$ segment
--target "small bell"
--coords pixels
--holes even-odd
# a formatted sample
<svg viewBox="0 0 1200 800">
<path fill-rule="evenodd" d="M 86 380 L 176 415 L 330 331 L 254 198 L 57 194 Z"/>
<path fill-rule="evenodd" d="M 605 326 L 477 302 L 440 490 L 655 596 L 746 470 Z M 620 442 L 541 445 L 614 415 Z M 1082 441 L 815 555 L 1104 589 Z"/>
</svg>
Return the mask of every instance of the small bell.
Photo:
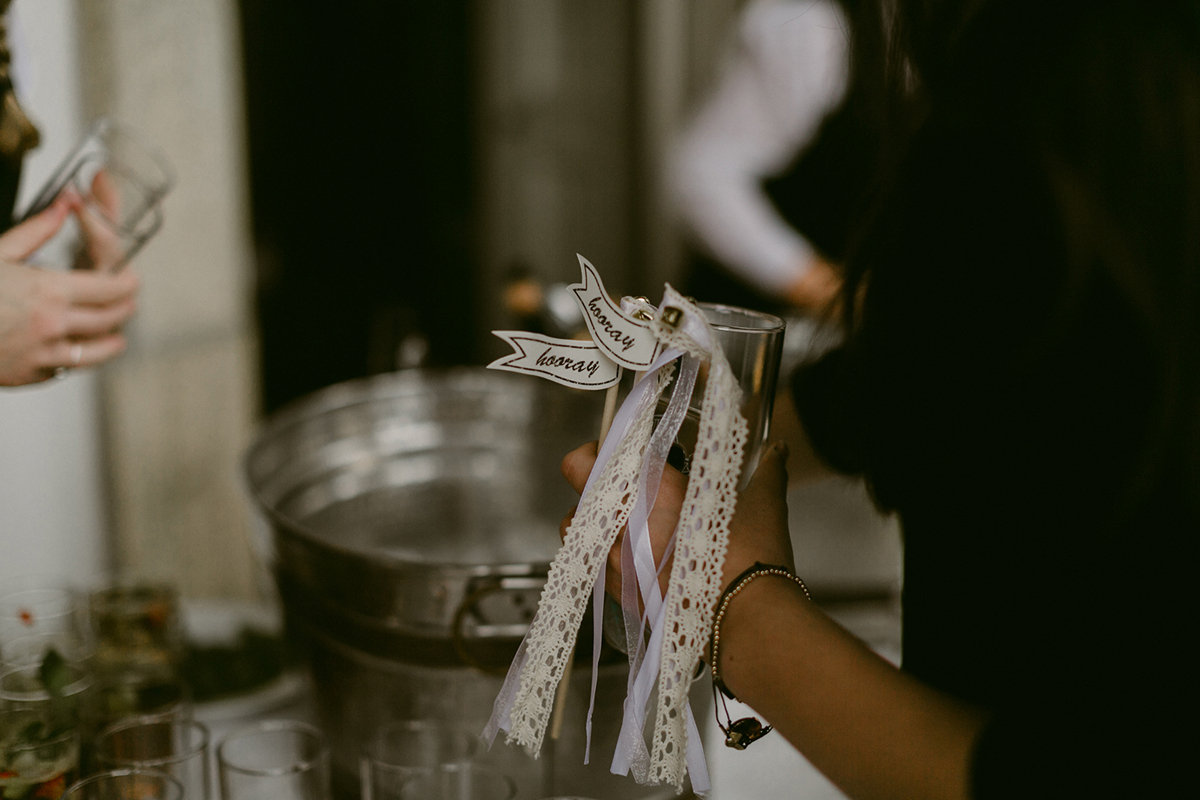
<svg viewBox="0 0 1200 800">
<path fill-rule="evenodd" d="M 771 726 L 764 727 L 756 718 L 746 717 L 731 723 L 726 732 L 726 746 L 738 750 L 744 750 L 751 744 L 764 736 L 772 730 Z"/>
</svg>

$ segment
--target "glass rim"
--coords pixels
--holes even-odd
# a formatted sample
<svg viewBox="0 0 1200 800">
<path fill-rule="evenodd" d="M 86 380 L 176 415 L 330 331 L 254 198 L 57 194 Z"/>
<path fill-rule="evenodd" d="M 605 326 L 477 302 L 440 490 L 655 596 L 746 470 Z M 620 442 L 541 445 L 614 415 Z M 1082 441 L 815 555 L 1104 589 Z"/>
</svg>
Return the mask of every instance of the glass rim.
<svg viewBox="0 0 1200 800">
<path fill-rule="evenodd" d="M 164 196 L 175 186 L 176 180 L 174 168 L 164 150 L 146 137 L 140 130 L 124 122 L 120 122 L 109 116 L 101 116 L 93 122 L 85 132 L 84 141 L 94 136 L 101 139 L 110 133 L 134 143 L 162 174 L 161 186 L 159 196 Z"/>
<path fill-rule="evenodd" d="M 141 216 L 131 225 L 125 225 L 113 219 L 99 207 L 97 202 L 90 196 L 84 199 L 84 203 L 92 212 L 99 223 L 103 225 L 116 235 L 122 238 L 135 241 L 149 238 L 161 228 L 164 219 L 161 207 L 156 203 L 148 206 Z M 125 587 L 107 587 L 93 591 L 98 592 L 108 591 Z"/>
<path fill-rule="evenodd" d="M 31 590 L 49 589 L 50 590 L 79 591 L 79 587 L 63 573 L 45 572 L 25 573 L 0 575 L 0 585 L 6 586 L 6 590 L 0 593 L 0 599 Z"/>
<path fill-rule="evenodd" d="M 5 680 L 8 676 L 20 672 L 35 672 L 40 670 L 40 664 L 27 664 L 23 665 L 0 665 L 0 700 L 5 700 L 13 702 L 45 702 L 51 699 L 50 693 L 45 688 L 27 691 L 12 691 L 4 688 Z M 81 670 L 82 674 L 63 688 L 62 695 L 67 696 L 74 696 L 90 688 L 93 682 L 91 677 L 86 670 Z"/>
<path fill-rule="evenodd" d="M 176 778 L 164 772 L 157 770 L 134 768 L 124 768 L 103 771 L 77 781 L 69 786 L 63 795 L 65 799 L 78 789 L 98 784 L 107 779 L 126 777 L 137 777 L 141 776 L 160 779 L 165 786 L 173 786 L 177 791 L 176 800 L 184 796 L 184 787 Z"/>
<path fill-rule="evenodd" d="M 420 781 L 435 780 L 437 775 L 447 773 L 476 773 L 492 776 L 502 781 L 507 788 L 509 797 L 515 796 L 517 787 L 513 778 L 495 767 L 470 760 L 444 763 L 428 770 L 423 774 L 415 774 L 403 780 L 401 786 L 401 793 L 407 786 L 418 785 Z"/>
<path fill-rule="evenodd" d="M 318 727 L 296 720 L 267 720 L 242 727 L 228 734 L 222 739 L 217 748 L 217 759 L 219 768 L 228 768 L 241 774 L 264 777 L 272 777 L 309 772 L 329 757 L 330 748 L 326 738 Z M 314 737 L 319 745 L 316 755 L 311 758 L 297 761 L 289 765 L 262 769 L 244 766 L 229 761 L 226 754 L 226 747 L 237 740 L 256 734 L 281 732 L 282 731 L 307 734 Z"/>
<path fill-rule="evenodd" d="M 81 733 L 77 724 L 54 737 L 37 743 L 11 745 L 5 748 L 11 753 L 36 751 L 46 747 L 58 746 L 72 739 L 81 740 Z M 17 708 L 0 708 L 0 716 L 34 715 L 45 716 L 40 709 L 15 707 Z"/>
<path fill-rule="evenodd" d="M 760 320 L 766 324 L 761 327 L 744 326 L 725 323 L 717 323 L 705 318 L 709 326 L 715 330 L 742 333 L 782 333 L 786 327 L 785 321 L 776 315 L 732 305 L 708 302 L 696 302 L 696 307 L 702 310 L 710 309 L 717 311 L 737 314 Z"/>
<path fill-rule="evenodd" d="M 391 772 L 399 772 L 432 769 L 438 765 L 420 766 L 400 764 L 390 759 L 385 753 L 390 735 L 397 732 L 406 733 L 444 732 L 454 736 L 461 736 L 472 745 L 472 753 L 480 738 L 477 726 L 472 723 L 463 721 L 452 722 L 436 719 L 402 719 L 386 722 L 380 725 L 364 746 L 360 757 L 361 761 L 379 769 Z"/>
<path fill-rule="evenodd" d="M 101 761 L 119 767 L 152 767 L 178 764 L 186 761 L 207 750 L 211 736 L 208 727 L 198 720 L 181 718 L 160 714 L 145 714 L 119 720 L 105 727 L 95 738 L 96 758 Z M 198 745 L 190 746 L 188 750 L 177 755 L 152 758 L 141 758 L 119 759 L 105 754 L 101 745 L 111 735 L 137 727 L 148 727 L 154 725 L 177 726 L 199 731 L 201 735 Z"/>
</svg>

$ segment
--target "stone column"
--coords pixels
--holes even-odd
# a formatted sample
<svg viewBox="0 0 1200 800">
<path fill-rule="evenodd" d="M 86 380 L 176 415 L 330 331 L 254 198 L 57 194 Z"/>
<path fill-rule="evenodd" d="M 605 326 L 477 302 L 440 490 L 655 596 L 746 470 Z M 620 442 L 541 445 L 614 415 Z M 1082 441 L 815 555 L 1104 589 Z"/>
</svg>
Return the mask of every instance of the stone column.
<svg viewBox="0 0 1200 800">
<path fill-rule="evenodd" d="M 250 312 L 252 270 L 239 37 L 235 0 L 78 0 L 84 118 L 109 115 L 137 128 L 166 151 L 177 171 L 177 186 L 165 202 L 165 225 L 134 262 L 143 280 L 139 314 L 129 329 L 130 351 L 104 371 L 101 390 L 111 527 L 118 564 L 134 571 L 170 577 L 190 596 L 253 597 L 262 585 L 251 553 L 248 505 L 240 486 L 240 459 L 251 433 L 258 397 L 256 351 Z"/>
</svg>

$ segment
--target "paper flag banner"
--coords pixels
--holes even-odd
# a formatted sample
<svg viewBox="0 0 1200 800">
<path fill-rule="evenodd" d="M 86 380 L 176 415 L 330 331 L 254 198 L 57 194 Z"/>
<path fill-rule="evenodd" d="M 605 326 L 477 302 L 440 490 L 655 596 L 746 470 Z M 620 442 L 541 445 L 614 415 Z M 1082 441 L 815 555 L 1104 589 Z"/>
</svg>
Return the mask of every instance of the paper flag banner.
<svg viewBox="0 0 1200 800">
<path fill-rule="evenodd" d="M 658 341 L 648 320 L 644 321 L 626 315 L 612 300 L 605 290 L 596 268 L 582 256 L 577 254 L 582 273 L 582 283 L 572 284 L 567 288 L 576 296 L 584 315 L 588 329 L 594 342 L 613 362 L 633 371 L 645 371 L 653 361 L 658 349 Z"/>
<path fill-rule="evenodd" d="M 596 390 L 609 388 L 620 380 L 620 368 L 592 342 L 568 339 L 560 339 L 523 331 L 492 331 L 511 346 L 514 352 L 490 363 L 487 368 L 536 375 L 573 388 Z"/>
</svg>

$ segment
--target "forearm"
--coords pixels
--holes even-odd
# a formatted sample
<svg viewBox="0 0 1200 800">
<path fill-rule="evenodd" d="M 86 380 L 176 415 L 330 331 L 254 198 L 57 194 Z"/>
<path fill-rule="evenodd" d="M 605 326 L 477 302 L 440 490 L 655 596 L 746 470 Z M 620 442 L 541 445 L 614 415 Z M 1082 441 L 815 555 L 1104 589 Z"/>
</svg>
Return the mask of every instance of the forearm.
<svg viewBox="0 0 1200 800">
<path fill-rule="evenodd" d="M 735 694 L 760 712 L 822 772 L 856 800 L 911 798 L 962 800 L 969 797 L 970 752 L 984 722 L 984 713 L 933 690 L 888 664 L 808 602 L 793 583 L 772 577 L 761 577 L 750 583 L 730 605 L 722 624 L 721 676 Z"/>
</svg>

